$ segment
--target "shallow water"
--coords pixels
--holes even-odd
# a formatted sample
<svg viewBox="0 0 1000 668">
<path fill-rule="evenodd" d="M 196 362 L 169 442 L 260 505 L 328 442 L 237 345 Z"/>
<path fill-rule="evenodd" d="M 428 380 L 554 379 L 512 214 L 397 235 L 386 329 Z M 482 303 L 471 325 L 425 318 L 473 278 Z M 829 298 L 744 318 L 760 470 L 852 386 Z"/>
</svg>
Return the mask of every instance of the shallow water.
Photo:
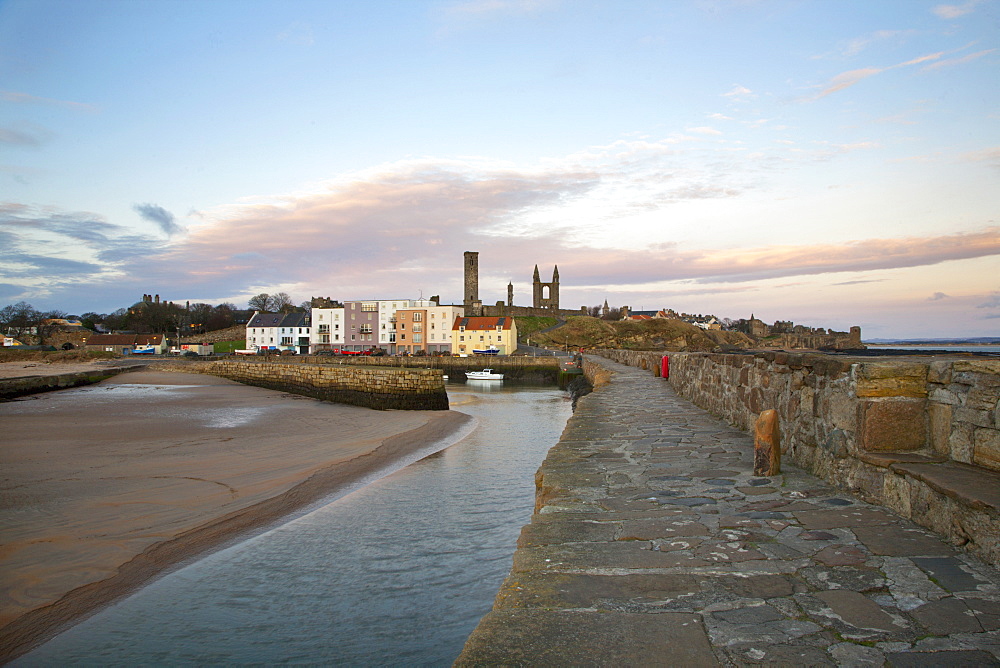
<svg viewBox="0 0 1000 668">
<path fill-rule="evenodd" d="M 477 418 L 477 427 L 462 441 L 290 522 L 174 572 L 76 626 L 19 660 L 13 665 L 168 665 L 314 663 L 341 665 L 451 665 L 480 617 L 490 610 L 495 593 L 509 569 L 517 535 L 530 516 L 534 502 L 534 474 L 549 448 L 556 443 L 571 411 L 567 393 L 554 389 L 454 384 L 447 387 L 454 407 Z"/>
</svg>

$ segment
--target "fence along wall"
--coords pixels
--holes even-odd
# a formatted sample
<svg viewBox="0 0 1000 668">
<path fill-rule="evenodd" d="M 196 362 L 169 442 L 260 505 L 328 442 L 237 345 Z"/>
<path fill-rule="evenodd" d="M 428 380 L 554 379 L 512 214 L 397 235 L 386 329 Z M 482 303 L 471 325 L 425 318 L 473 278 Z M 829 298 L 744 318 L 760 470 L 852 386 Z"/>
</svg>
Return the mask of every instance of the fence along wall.
<svg viewBox="0 0 1000 668">
<path fill-rule="evenodd" d="M 382 410 L 392 409 L 409 410 L 448 410 L 449 405 L 442 372 L 438 369 L 417 369 L 382 367 L 364 367 L 291 363 L 290 364 L 226 360 L 199 364 L 193 370 L 231 379 L 242 383 L 305 395 L 324 400 Z"/>
<path fill-rule="evenodd" d="M 960 359 L 872 361 L 803 353 L 765 352 L 753 354 L 670 353 L 670 382 L 680 396 L 748 431 L 761 411 L 774 408 L 779 413 L 782 455 L 818 476 L 887 507 L 964 545 L 995 564 L 1000 564 L 1000 360 Z M 662 353 L 610 350 L 599 353 L 613 360 L 658 373 Z"/>
</svg>

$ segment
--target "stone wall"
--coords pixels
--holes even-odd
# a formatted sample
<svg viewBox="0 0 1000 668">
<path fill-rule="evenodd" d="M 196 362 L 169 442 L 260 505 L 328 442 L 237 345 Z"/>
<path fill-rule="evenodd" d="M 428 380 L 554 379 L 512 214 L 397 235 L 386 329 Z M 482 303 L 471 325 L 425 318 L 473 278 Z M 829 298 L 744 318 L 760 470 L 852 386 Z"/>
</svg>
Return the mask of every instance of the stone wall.
<svg viewBox="0 0 1000 668">
<path fill-rule="evenodd" d="M 748 432 L 763 409 L 774 409 L 779 413 L 782 456 L 813 473 L 948 536 L 993 561 L 1000 562 L 1000 360 L 941 358 L 927 362 L 908 359 L 878 360 L 767 351 L 749 354 L 670 353 L 669 380 L 679 395 Z M 659 376 L 660 353 L 608 350 L 599 353 L 621 363 L 648 369 Z"/>
<path fill-rule="evenodd" d="M 488 367 L 505 374 L 507 379 L 545 382 L 556 382 L 559 376 L 560 366 L 559 358 L 551 357 L 505 356 L 479 356 L 461 357 L 445 356 L 379 357 L 357 356 L 344 357 L 340 356 L 290 356 L 281 358 L 282 363 L 299 363 L 338 366 L 386 367 L 428 369 L 439 369 L 454 378 L 463 378 L 465 371 L 478 370 Z"/>
<path fill-rule="evenodd" d="M 407 410 L 448 410 L 449 405 L 442 372 L 438 369 L 417 369 L 329 365 L 239 360 L 223 360 L 212 362 L 196 362 L 186 369 L 223 377 L 243 383 L 312 397 L 324 400 L 382 410 L 392 409 Z"/>
<path fill-rule="evenodd" d="M 828 334 L 806 333 L 783 333 L 760 338 L 757 344 L 762 347 L 777 348 L 786 350 L 801 349 L 813 349 L 857 350 L 866 348 L 860 339 L 860 328 L 855 327 L 848 333 L 832 331 Z"/>
<path fill-rule="evenodd" d="M 0 400 L 7 400 L 22 396 L 39 393 L 64 389 L 97 383 L 124 372 L 142 368 L 142 365 L 125 365 L 116 367 L 111 367 L 80 372 L 46 375 L 30 376 L 6 379 L 0 379 Z"/>
</svg>

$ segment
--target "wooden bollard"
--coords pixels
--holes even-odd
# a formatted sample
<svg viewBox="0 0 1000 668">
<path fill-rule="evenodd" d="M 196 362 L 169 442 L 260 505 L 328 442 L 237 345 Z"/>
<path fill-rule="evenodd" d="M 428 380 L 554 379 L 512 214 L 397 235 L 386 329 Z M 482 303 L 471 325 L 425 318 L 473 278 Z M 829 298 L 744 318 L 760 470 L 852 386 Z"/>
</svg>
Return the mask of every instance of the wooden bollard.
<svg viewBox="0 0 1000 668">
<path fill-rule="evenodd" d="M 775 409 L 769 409 L 762 412 L 756 421 L 754 427 L 754 475 L 761 476 L 772 476 L 780 473 L 780 435 L 778 415 Z"/>
</svg>

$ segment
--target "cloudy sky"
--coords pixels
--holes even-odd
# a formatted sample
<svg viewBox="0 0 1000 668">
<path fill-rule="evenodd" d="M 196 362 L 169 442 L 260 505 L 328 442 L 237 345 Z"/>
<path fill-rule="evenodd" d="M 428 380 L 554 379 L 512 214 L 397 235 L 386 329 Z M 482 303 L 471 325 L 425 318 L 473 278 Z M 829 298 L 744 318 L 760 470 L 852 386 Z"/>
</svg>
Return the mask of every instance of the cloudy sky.
<svg viewBox="0 0 1000 668">
<path fill-rule="evenodd" d="M 441 296 L 447 302 L 461 301 L 462 251 L 480 251 L 480 296 L 487 304 L 506 298 L 507 281 L 514 281 L 516 303 L 528 305 L 534 264 L 546 279 L 558 264 L 564 308 L 604 303 L 777 320 L 841 329 L 861 324 L 865 337 L 1000 336 L 1000 1 L 844 0 L 574 0 L 226 1 L 0 0 L 0 305 L 26 300 L 39 309 L 108 312 L 153 293 L 174 301 L 236 302 L 260 292 L 287 291 L 297 302 L 316 296 L 350 299 Z"/>
</svg>

